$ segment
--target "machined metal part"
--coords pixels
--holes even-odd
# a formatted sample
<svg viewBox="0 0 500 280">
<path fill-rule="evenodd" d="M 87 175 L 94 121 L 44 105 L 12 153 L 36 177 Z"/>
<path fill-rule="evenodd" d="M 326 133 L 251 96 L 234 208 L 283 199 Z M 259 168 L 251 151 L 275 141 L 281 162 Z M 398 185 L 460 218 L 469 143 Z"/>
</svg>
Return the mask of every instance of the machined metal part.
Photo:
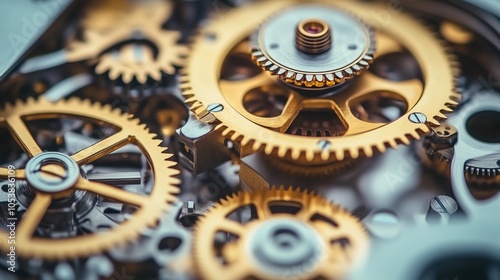
<svg viewBox="0 0 500 280">
<path fill-rule="evenodd" d="M 193 115 L 191 115 L 187 123 L 176 131 L 177 132 L 178 140 L 181 146 L 179 156 L 179 161 L 182 166 L 192 173 L 197 174 L 210 170 L 227 161 L 230 160 L 230 154 L 223 141 L 219 133 L 214 129 L 215 125 L 208 123 L 202 122 Z"/>
</svg>

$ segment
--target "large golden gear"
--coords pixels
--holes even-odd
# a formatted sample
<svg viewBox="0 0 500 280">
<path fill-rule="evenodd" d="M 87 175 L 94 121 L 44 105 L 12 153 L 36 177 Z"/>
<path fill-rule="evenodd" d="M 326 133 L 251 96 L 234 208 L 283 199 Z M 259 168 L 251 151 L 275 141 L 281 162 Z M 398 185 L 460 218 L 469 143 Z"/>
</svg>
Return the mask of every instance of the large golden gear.
<svg viewBox="0 0 500 280">
<path fill-rule="evenodd" d="M 149 78 L 159 82 L 162 78 L 163 74 L 174 75 L 176 66 L 182 66 L 189 49 L 185 46 L 178 44 L 181 36 L 181 32 L 162 29 L 162 25 L 171 15 L 172 3 L 168 1 L 151 0 L 147 1 L 123 1 L 107 0 L 94 3 L 81 23 L 83 30 L 82 40 L 73 40 L 68 44 L 67 61 L 73 61 L 90 60 L 97 64 L 95 70 L 96 74 L 107 74 L 110 80 L 117 80 L 121 79 L 123 83 L 129 84 L 135 79 L 142 84 L 146 83 Z M 132 44 L 128 41 L 145 41 L 153 45 L 143 44 Z M 118 48 L 114 52 L 109 50 L 114 47 Z"/>
<path fill-rule="evenodd" d="M 5 110 L 0 112 L 0 124 L 8 127 L 15 139 L 31 159 L 44 153 L 28 130 L 25 121 L 44 119 L 50 119 L 56 117 L 69 117 L 87 120 L 97 123 L 104 123 L 119 129 L 116 133 L 70 156 L 78 166 L 90 163 L 128 144 L 135 144 L 143 153 L 149 162 L 154 181 L 151 191 L 148 195 L 138 194 L 100 183 L 88 181 L 80 173 L 76 182 L 67 190 L 53 193 L 36 190 L 36 195 L 23 217 L 17 225 L 16 232 L 16 254 L 21 257 L 51 260 L 84 257 L 105 251 L 115 246 L 129 242 L 138 237 L 143 229 L 155 226 L 157 221 L 175 200 L 175 195 L 180 191 L 175 185 L 180 183 L 174 176 L 178 174 L 178 170 L 174 169 L 175 162 L 168 160 L 172 155 L 164 153 L 165 148 L 159 146 L 161 141 L 156 139 L 154 134 L 149 133 L 144 125 L 140 125 L 138 120 L 122 114 L 118 110 L 114 110 L 108 105 L 91 104 L 89 100 L 74 99 L 52 103 L 44 99 L 35 100 L 30 98 L 26 103 L 20 101 L 14 106 L 8 105 Z M 65 197 L 75 189 L 84 190 L 126 204 L 136 206 L 137 210 L 132 214 L 130 218 L 114 228 L 104 232 L 60 239 L 51 239 L 32 236 L 53 199 Z M 17 169 L 15 175 L 17 180 L 25 180 L 29 177 L 26 169 Z M 6 179 L 9 175 L 9 169 L 0 167 L 0 179 Z M 6 242 L 0 242 L 0 251 L 9 251 L 10 244 Z M 9 232 L 0 232 L 0 239 L 8 241 Z M 50 171 L 54 174 L 62 171 L 58 168 L 54 168 Z"/>
<path fill-rule="evenodd" d="M 455 91 L 454 77 L 457 73 L 455 62 L 431 32 L 407 15 L 391 14 L 391 24 L 379 24 L 378 12 L 387 12 L 386 6 L 355 1 L 262 1 L 242 9 L 236 9 L 227 13 L 207 26 L 194 41 L 188 64 L 182 72 L 181 85 L 186 101 L 200 119 L 212 121 L 211 115 L 220 122 L 217 127 L 224 137 L 240 142 L 244 151 L 261 152 L 304 164 L 322 164 L 362 156 L 370 157 L 376 152 L 383 152 L 389 147 L 395 148 L 399 144 L 409 144 L 411 139 L 419 139 L 421 135 L 429 132 L 429 125 L 438 125 L 457 103 L 459 96 Z M 350 12 L 375 27 L 377 47 L 376 57 L 406 49 L 417 60 L 421 70 L 424 83 L 419 80 L 396 82 L 383 79 L 370 72 L 366 72 L 353 80 L 345 89 L 328 97 L 308 98 L 281 84 L 263 71 L 248 79 L 232 81 L 220 79 L 225 60 L 232 52 L 250 57 L 250 48 L 245 40 L 262 22 L 277 12 L 302 3 L 313 3 L 337 7 Z M 407 111 L 394 121 L 386 123 L 364 121 L 351 111 L 350 106 L 355 101 L 370 95 L 380 97 L 388 96 L 407 103 Z M 341 136 L 329 135 L 321 130 L 306 132 L 318 137 L 306 137 L 285 133 L 300 111 L 317 109 L 333 111 L 339 117 L 341 125 L 345 126 L 345 131 Z M 288 98 L 282 111 L 279 115 L 252 114 L 246 110 L 243 101 L 250 89 L 270 87 L 275 87 L 267 92 Z"/>
<path fill-rule="evenodd" d="M 298 279 L 338 279 L 363 258 L 369 247 L 369 239 L 367 233 L 358 219 L 338 206 L 317 195 L 296 189 L 279 187 L 268 190 L 258 190 L 251 192 L 242 192 L 226 198 L 212 208 L 202 217 L 197 222 L 194 233 L 194 256 L 195 264 L 201 279 L 285 279 L 292 276 Z M 307 259 L 312 262 L 286 268 L 285 276 L 271 269 L 267 271 L 262 267 L 266 265 L 258 262 L 259 252 L 252 250 L 255 244 L 264 244 L 264 238 L 259 238 L 258 234 L 274 223 L 289 224 L 302 227 L 315 236 L 309 236 L 308 241 L 318 242 L 314 247 L 320 251 Z M 235 212 L 245 206 L 254 207 L 256 217 L 243 223 L 230 218 Z M 238 238 L 231 238 L 220 249 L 219 257 L 213 245 L 217 234 L 222 232 Z M 290 207 L 298 210 L 289 212 L 279 207 Z M 278 232 L 287 232 L 286 228 L 275 228 Z M 281 236 L 282 240 L 287 240 L 287 236 Z M 270 210 L 274 207 L 281 210 Z"/>
</svg>

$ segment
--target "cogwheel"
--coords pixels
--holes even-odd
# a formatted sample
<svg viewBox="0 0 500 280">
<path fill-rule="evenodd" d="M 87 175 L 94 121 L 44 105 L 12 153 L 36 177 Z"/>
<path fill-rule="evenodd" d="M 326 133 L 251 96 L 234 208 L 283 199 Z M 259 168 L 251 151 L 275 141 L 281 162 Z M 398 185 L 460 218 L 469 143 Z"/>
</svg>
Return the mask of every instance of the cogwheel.
<svg viewBox="0 0 500 280">
<path fill-rule="evenodd" d="M 320 6 L 312 5 L 308 7 L 298 7 L 292 8 L 271 17 L 253 34 L 251 42 L 252 52 L 252 58 L 256 64 L 285 82 L 299 87 L 320 88 L 339 85 L 366 70 L 372 62 L 375 49 L 375 37 L 372 29 L 360 20 L 338 9 L 330 9 Z M 293 29 L 296 32 L 283 32 L 284 28 Z M 295 41 L 294 45 L 287 42 Z M 357 38 L 354 42 L 351 38 Z M 338 32 L 337 28 L 343 30 Z M 338 55 L 341 50 L 342 55 Z"/>
<path fill-rule="evenodd" d="M 119 80 L 128 85 L 135 80 L 140 84 L 145 84 L 149 78 L 159 82 L 165 75 L 174 75 L 176 66 L 182 66 L 188 51 L 187 47 L 178 43 L 181 37 L 181 32 L 162 29 L 162 25 L 171 14 L 171 3 L 167 1 L 118 1 L 108 0 L 92 6 L 87 16 L 82 22 L 83 33 L 82 40 L 76 39 L 68 43 L 67 58 L 68 62 L 87 60 L 97 64 L 95 70 L 96 74 L 107 74 L 111 81 Z"/>
<path fill-rule="evenodd" d="M 500 115 L 500 107 L 493 107 L 492 103 L 497 105 L 500 99 L 498 94 L 491 94 L 483 92 L 479 92 L 472 97 L 470 101 L 462 105 L 444 124 L 432 129 L 433 133 L 425 138 L 423 144 L 427 156 L 431 161 L 431 165 L 436 172 L 441 175 L 449 178 L 452 161 L 455 155 L 455 150 L 454 146 L 457 140 L 456 136 L 461 139 L 464 146 L 466 146 L 467 153 L 470 157 L 465 163 L 464 172 L 469 183 L 494 184 L 500 182 L 500 167 L 497 162 L 500 160 L 500 155 L 495 153 L 487 155 L 479 156 L 473 152 L 479 147 L 487 146 L 483 149 L 487 149 L 488 143 L 498 143 L 499 139 L 490 139 L 496 137 L 494 134 L 498 127 L 498 122 L 496 121 Z M 455 139 L 450 141 L 451 137 Z"/>
<path fill-rule="evenodd" d="M 52 103 L 44 99 L 30 99 L 25 103 L 19 102 L 14 106 L 8 105 L 0 114 L 0 125 L 5 125 L 19 144 L 30 158 L 24 169 L 15 170 L 16 181 L 26 180 L 36 194 L 32 202 L 25 206 L 27 210 L 18 223 L 16 220 L 16 255 L 25 258 L 40 258 L 46 260 L 54 260 L 88 256 L 105 251 L 115 246 L 129 242 L 138 237 L 143 229 L 155 226 L 157 221 L 175 200 L 175 195 L 180 191 L 175 185 L 179 183 L 178 179 L 173 177 L 179 173 L 173 166 L 177 163 L 168 160 L 172 155 L 164 153 L 165 148 L 159 146 L 162 141 L 154 139 L 155 135 L 148 132 L 147 128 L 129 116 L 123 115 L 117 110 L 113 110 L 107 105 L 91 104 L 91 101 L 74 98 L 64 101 Z M 76 190 L 88 192 L 132 206 L 137 208 L 126 221 L 106 231 L 58 239 L 45 238 L 35 234 L 38 226 L 52 204 L 73 194 Z M 148 194 L 135 193 L 104 184 L 86 180 L 80 173 L 80 166 L 90 163 L 128 144 L 136 145 L 148 160 L 154 182 Z M 116 133 L 70 156 L 59 152 L 43 151 L 32 136 L 25 123 L 33 120 L 52 119 L 70 117 L 108 125 L 117 129 Z M 13 174 L 8 168 L 0 167 L 0 178 L 6 179 Z M 1 242 L 0 247 L 2 252 L 10 251 L 8 242 Z M 8 240 L 9 232 L 0 231 L 0 239 Z M 54 176 L 60 179 L 54 184 Z"/>
<path fill-rule="evenodd" d="M 223 137 L 239 143 L 244 151 L 261 152 L 291 161 L 319 165 L 365 156 L 370 157 L 376 152 L 383 152 L 389 147 L 396 148 L 398 144 L 408 144 L 413 140 L 430 131 L 429 126 L 436 126 L 457 103 L 459 96 L 455 91 L 454 78 L 458 71 L 454 59 L 430 31 L 406 14 L 391 15 L 391 24 L 377 26 L 376 11 L 385 11 L 387 7 L 374 3 L 351 1 L 309 1 L 291 0 L 287 1 L 260 1 L 242 9 L 234 9 L 226 13 L 224 17 L 212 21 L 194 40 L 186 67 L 182 70 L 181 87 L 187 103 L 201 120 L 218 120 L 217 127 Z M 341 9 L 351 13 L 368 23 L 373 23 L 377 43 L 376 58 L 396 52 L 408 52 L 418 63 L 423 77 L 400 81 L 387 80 L 369 71 L 365 71 L 359 76 L 329 92 L 312 93 L 303 88 L 291 87 L 255 66 L 251 60 L 251 48 L 247 38 L 265 21 L 280 11 L 293 11 L 317 6 L 330 10 Z M 370 100 L 386 98 L 404 104 L 397 117 L 384 121 L 365 117 L 364 104 Z M 268 104 L 277 104 L 278 112 L 266 109 L 265 115 L 254 102 L 267 99 L 259 96 L 275 99 Z"/>
<path fill-rule="evenodd" d="M 201 279 L 287 279 L 293 276 L 299 279 L 339 279 L 364 257 L 369 247 L 369 237 L 358 219 L 338 206 L 317 195 L 296 189 L 282 187 L 273 189 L 239 193 L 224 199 L 199 219 L 194 232 L 194 252 L 195 264 Z"/>
</svg>

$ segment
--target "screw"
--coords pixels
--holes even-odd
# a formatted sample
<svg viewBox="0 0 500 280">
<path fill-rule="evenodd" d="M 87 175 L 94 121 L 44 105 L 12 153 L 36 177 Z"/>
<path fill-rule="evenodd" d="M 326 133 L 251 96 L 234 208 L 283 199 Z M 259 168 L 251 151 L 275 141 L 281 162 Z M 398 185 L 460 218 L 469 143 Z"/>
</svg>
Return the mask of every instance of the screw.
<svg viewBox="0 0 500 280">
<path fill-rule="evenodd" d="M 224 106 L 221 104 L 217 103 L 213 103 L 209 105 L 208 104 L 207 110 L 212 113 L 216 112 L 220 112 L 224 110 Z"/>
<path fill-rule="evenodd" d="M 187 202 L 187 212 L 190 213 L 194 213 L 195 209 L 195 202 L 191 200 Z"/>
<path fill-rule="evenodd" d="M 330 148 L 331 146 L 331 142 L 327 140 L 320 140 L 319 142 L 318 140 L 318 145 L 320 149 L 325 150 Z"/>
<path fill-rule="evenodd" d="M 410 114 L 408 118 L 409 118 L 410 122 L 417 124 L 421 124 L 426 123 L 427 119 L 427 118 L 423 113 L 417 112 L 415 113 Z"/>
<path fill-rule="evenodd" d="M 450 215 L 454 213 L 458 210 L 458 205 L 456 201 L 452 198 L 448 196 L 444 195 L 440 195 L 433 198 L 430 203 L 431 209 L 435 211 L 437 213 L 442 213 Z"/>
</svg>

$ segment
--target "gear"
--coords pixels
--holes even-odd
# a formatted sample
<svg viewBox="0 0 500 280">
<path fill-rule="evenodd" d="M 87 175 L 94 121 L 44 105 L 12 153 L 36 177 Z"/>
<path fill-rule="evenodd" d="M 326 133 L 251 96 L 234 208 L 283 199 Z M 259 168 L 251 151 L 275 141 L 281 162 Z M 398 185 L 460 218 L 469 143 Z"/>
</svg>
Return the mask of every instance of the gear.
<svg viewBox="0 0 500 280">
<path fill-rule="evenodd" d="M 82 40 L 74 40 L 69 43 L 67 54 L 67 61 L 74 61 L 89 60 L 97 63 L 95 70 L 96 74 L 107 74 L 110 80 L 119 80 L 128 85 L 135 80 L 140 84 L 145 84 L 148 80 L 161 81 L 163 74 L 174 75 L 176 66 L 183 66 L 184 58 L 188 52 L 188 47 L 178 44 L 181 37 L 181 32 L 162 29 L 162 24 L 171 16 L 171 2 L 154 0 L 148 1 L 120 1 L 108 0 L 106 1 L 98 1 L 89 11 L 87 16 L 82 22 L 83 33 Z"/>
<path fill-rule="evenodd" d="M 217 129 L 227 138 L 240 143 L 243 151 L 261 152 L 296 162 L 323 164 L 365 156 L 370 157 L 376 152 L 384 152 L 388 146 L 394 148 L 399 144 L 409 144 L 411 139 L 419 139 L 421 134 L 429 133 L 429 125 L 437 125 L 457 102 L 459 95 L 455 92 L 454 77 L 457 71 L 456 66 L 439 41 L 424 27 L 405 15 L 392 15 L 392 24 L 380 26 L 377 32 L 377 57 L 406 50 L 415 57 L 422 71 L 423 80 L 389 81 L 367 71 L 349 83 L 341 86 L 338 92 L 311 97 L 307 97 L 275 79 L 257 67 L 236 68 L 229 72 L 227 64 L 241 61 L 242 56 L 250 57 L 250 46 L 245 40 L 261 23 L 279 11 L 294 5 L 322 5 L 326 8 L 335 7 L 352 12 L 367 22 L 377 22 L 374 11 L 385 10 L 384 6 L 354 1 L 319 1 L 265 1 L 256 3 L 244 9 L 235 9 L 209 24 L 194 41 L 190 57 L 181 79 L 181 87 L 191 109 L 202 121 L 218 121 Z M 379 122 L 366 120 L 352 111 L 352 107 L 359 107 L 364 99 L 387 98 L 405 103 L 406 110 L 390 122 Z M 249 112 L 245 104 L 248 95 L 262 94 L 284 99 L 279 115 L 265 116 Z M 303 127 L 307 122 L 293 123 L 304 115 L 322 116 L 321 123 L 326 120 L 330 122 L 327 126 L 330 136 L 324 135 L 325 130 L 316 136 L 316 128 L 310 127 L 311 135 L 306 136 L 296 135 L 297 131 L 287 131 L 291 127 Z M 213 68 L 199 68 L 200 64 Z M 235 26 L 234 22 L 242 23 Z"/>
<path fill-rule="evenodd" d="M 359 74 L 368 68 L 372 61 L 375 50 L 374 34 L 370 27 L 352 16 L 339 10 L 317 6 L 291 8 L 272 17 L 264 23 L 252 37 L 252 58 L 256 64 L 285 82 L 299 87 L 316 88 L 328 87 L 341 84 Z M 289 43 L 295 41 L 295 45 Z"/>
<path fill-rule="evenodd" d="M 179 173 L 173 167 L 176 163 L 166 160 L 173 155 L 163 153 L 165 149 L 159 146 L 161 141 L 154 139 L 155 135 L 150 133 L 139 121 L 120 114 L 118 110 L 111 111 L 110 107 L 90 103 L 90 101 L 75 98 L 53 104 L 44 99 L 30 99 L 25 103 L 20 101 L 13 106 L 7 105 L 4 111 L 0 112 L 0 123 L 7 126 L 16 140 L 30 158 L 24 169 L 15 170 L 16 179 L 21 182 L 27 180 L 31 190 L 36 193 L 16 227 L 16 255 L 25 258 L 40 258 L 46 260 L 54 260 L 88 256 L 105 251 L 117 245 L 127 243 L 140 235 L 141 231 L 147 227 L 154 227 L 161 216 L 170 206 L 179 190 L 175 185 L 180 181 L 173 176 Z M 49 207 L 78 191 L 92 193 L 128 205 L 137 207 L 128 220 L 107 231 L 59 239 L 50 239 L 35 235 L 37 227 L 45 216 Z M 134 193 L 107 185 L 87 180 L 80 173 L 80 168 L 128 144 L 136 145 L 142 152 L 148 161 L 151 169 L 153 182 L 149 194 Z M 24 121 L 51 119 L 56 117 L 73 117 L 111 126 L 117 129 L 116 133 L 90 146 L 84 148 L 71 156 L 58 152 L 43 151 L 37 143 L 26 126 Z M 6 168 L 0 168 L 0 178 L 5 179 L 12 173 Z M 10 245 L 4 242 L 0 244 L 1 251 L 8 251 Z M 2 230 L 0 237 L 7 240 L 9 233 Z"/>
<path fill-rule="evenodd" d="M 474 95 L 469 102 L 465 103 L 455 114 L 451 115 L 445 124 L 433 129 L 433 133 L 425 138 L 422 146 L 425 151 L 424 157 L 428 157 L 432 169 L 441 175 L 450 178 L 450 171 L 451 165 L 455 152 L 454 145 L 456 141 L 457 134 L 464 139 L 463 143 L 468 146 L 467 150 L 472 151 L 477 147 L 489 142 L 488 139 L 479 140 L 484 137 L 489 138 L 488 134 L 496 133 L 488 131 L 496 131 L 498 124 L 493 123 L 500 115 L 500 111 L 491 109 L 491 104 L 496 104 L 500 99 L 497 94 L 492 94 L 484 92 L 479 92 Z M 468 182 L 470 183 L 491 185 L 500 182 L 500 168 L 496 162 L 500 159 L 500 155 L 494 154 L 476 157 L 474 153 L 470 153 L 470 157 L 465 163 L 464 171 Z M 461 127 L 462 122 L 467 123 L 462 131 L 457 131 L 456 127 Z M 481 133 L 475 137 L 470 134 L 476 131 Z M 492 116 L 487 114 L 496 114 L 496 116 Z M 481 127 L 485 125 L 491 127 Z M 486 114 L 482 116 L 477 114 Z M 455 139 L 450 141 L 451 137 Z"/>
<path fill-rule="evenodd" d="M 304 191 L 274 187 L 269 190 L 261 190 L 239 193 L 224 199 L 199 219 L 194 232 L 194 248 L 195 264 L 201 277 L 205 279 L 284 279 L 293 275 L 299 279 L 337 279 L 343 275 L 366 254 L 369 246 L 369 237 L 358 219 L 336 205 L 317 195 Z"/>
</svg>

